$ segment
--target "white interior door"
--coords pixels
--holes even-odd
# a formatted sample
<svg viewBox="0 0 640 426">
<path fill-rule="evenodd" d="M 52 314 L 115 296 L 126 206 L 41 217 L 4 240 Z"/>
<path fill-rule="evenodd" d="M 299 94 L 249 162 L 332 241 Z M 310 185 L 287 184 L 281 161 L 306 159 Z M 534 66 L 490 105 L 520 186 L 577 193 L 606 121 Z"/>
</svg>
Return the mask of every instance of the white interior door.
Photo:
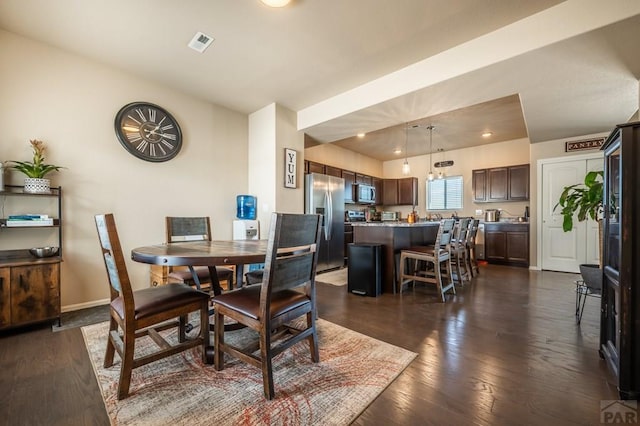
<svg viewBox="0 0 640 426">
<path fill-rule="evenodd" d="M 542 259 L 541 263 L 542 269 L 576 273 L 579 272 L 579 265 L 585 263 L 598 263 L 598 227 L 597 222 L 591 220 L 579 223 L 574 217 L 574 226 L 572 231 L 564 232 L 562 228 L 563 218 L 559 210 L 553 211 L 564 187 L 583 182 L 587 171 L 596 170 L 602 170 L 603 166 L 602 154 L 596 154 L 591 158 L 569 159 L 542 163 L 542 192 L 541 196 L 542 206 L 542 236 L 541 249 Z"/>
</svg>

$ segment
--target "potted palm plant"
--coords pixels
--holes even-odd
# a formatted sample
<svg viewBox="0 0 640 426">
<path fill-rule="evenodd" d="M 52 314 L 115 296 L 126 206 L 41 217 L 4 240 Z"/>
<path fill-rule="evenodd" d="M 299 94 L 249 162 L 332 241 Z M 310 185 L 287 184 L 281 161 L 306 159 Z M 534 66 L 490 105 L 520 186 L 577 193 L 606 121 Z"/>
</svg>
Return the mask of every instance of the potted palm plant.
<svg viewBox="0 0 640 426">
<path fill-rule="evenodd" d="M 603 171 L 591 171 L 586 174 L 583 184 L 576 184 L 565 187 L 554 209 L 561 208 L 560 212 L 563 216 L 563 232 L 570 232 L 573 228 L 574 215 L 578 221 L 583 221 L 589 218 L 598 221 L 599 227 L 599 256 L 602 260 L 602 230 L 601 220 L 603 212 L 603 207 L 604 175 Z M 602 284 L 602 276 L 601 265 L 589 264 L 583 264 L 579 266 L 582 277 L 588 287 L 594 289 L 600 289 Z"/>
<path fill-rule="evenodd" d="M 50 180 L 45 177 L 48 173 L 62 169 L 64 167 L 44 163 L 45 158 L 44 155 L 45 147 L 42 141 L 35 139 L 30 141 L 33 151 L 33 158 L 31 162 L 27 161 L 10 161 L 11 164 L 10 168 L 20 171 L 26 175 L 24 182 L 24 191 L 34 193 L 50 193 Z"/>
</svg>

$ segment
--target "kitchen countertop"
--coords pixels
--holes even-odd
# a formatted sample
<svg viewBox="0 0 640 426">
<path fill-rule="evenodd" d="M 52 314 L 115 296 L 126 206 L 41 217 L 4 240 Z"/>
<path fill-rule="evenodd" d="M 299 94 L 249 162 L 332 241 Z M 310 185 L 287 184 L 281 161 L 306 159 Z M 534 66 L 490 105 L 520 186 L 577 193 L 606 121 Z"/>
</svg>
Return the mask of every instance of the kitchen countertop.
<svg viewBox="0 0 640 426">
<path fill-rule="evenodd" d="M 381 222 L 352 222 L 352 225 L 357 226 L 385 227 L 410 227 L 429 226 L 438 225 L 440 221 L 419 221 L 415 223 L 402 222 L 390 221 L 383 221 Z"/>
<path fill-rule="evenodd" d="M 525 225 L 529 225 L 529 221 L 521 222 L 516 219 L 508 219 L 504 220 L 502 219 L 499 221 L 495 221 L 497 222 L 491 221 L 485 221 L 481 220 L 480 223 L 487 224 L 508 224 Z"/>
<path fill-rule="evenodd" d="M 362 226 L 385 227 L 405 227 L 428 226 L 435 225 L 441 223 L 438 221 L 420 221 L 413 223 L 409 223 L 405 221 L 372 221 L 368 222 L 345 222 L 345 224 L 349 224 L 355 226 Z M 521 222 L 517 220 L 517 218 L 512 219 L 502 219 L 499 221 L 489 221 L 480 220 L 480 223 L 485 224 L 500 224 L 529 225 L 529 222 Z"/>
</svg>

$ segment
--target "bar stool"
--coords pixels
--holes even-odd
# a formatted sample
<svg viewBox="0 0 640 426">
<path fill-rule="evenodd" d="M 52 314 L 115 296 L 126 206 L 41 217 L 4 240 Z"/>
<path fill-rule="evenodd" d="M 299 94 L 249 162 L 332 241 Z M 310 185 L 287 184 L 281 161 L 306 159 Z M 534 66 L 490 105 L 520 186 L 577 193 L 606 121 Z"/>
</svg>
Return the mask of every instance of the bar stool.
<svg viewBox="0 0 640 426">
<path fill-rule="evenodd" d="M 452 272 L 450 260 L 450 252 L 448 247 L 450 242 L 455 221 L 453 218 L 441 221 L 434 245 L 422 246 L 414 246 L 401 250 L 400 259 L 400 274 L 398 282 L 398 290 L 402 295 L 402 290 L 405 283 L 412 281 L 415 287 L 415 281 L 430 283 L 435 283 L 437 287 L 443 302 L 445 302 L 445 294 L 449 289 L 455 295 L 455 287 L 452 278 Z M 407 260 L 414 260 L 413 268 L 407 271 Z M 424 264 L 424 268 L 418 267 Z"/>
<path fill-rule="evenodd" d="M 471 277 L 472 278 L 479 275 L 479 268 L 476 255 L 476 246 L 475 242 L 478 229 L 479 221 L 478 219 L 474 219 L 470 221 L 468 231 L 466 244 L 467 258 L 467 265 L 469 269 Z"/>
<path fill-rule="evenodd" d="M 471 276 L 467 261 L 467 236 L 470 220 L 470 218 L 464 218 L 459 221 L 454 230 L 454 234 L 450 246 L 451 265 L 454 272 L 454 281 L 456 281 L 463 286 L 465 281 L 471 281 Z"/>
</svg>

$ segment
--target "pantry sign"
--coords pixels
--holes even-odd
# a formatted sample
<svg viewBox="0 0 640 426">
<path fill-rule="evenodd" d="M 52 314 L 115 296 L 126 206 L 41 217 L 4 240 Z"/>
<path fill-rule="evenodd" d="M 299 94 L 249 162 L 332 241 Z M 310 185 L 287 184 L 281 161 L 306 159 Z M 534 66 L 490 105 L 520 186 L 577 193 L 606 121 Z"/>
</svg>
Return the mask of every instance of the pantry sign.
<svg viewBox="0 0 640 426">
<path fill-rule="evenodd" d="M 566 142 L 565 145 L 565 152 L 569 152 L 587 150 L 599 149 L 603 144 L 606 138 L 602 138 L 590 139 L 576 141 Z"/>
</svg>

